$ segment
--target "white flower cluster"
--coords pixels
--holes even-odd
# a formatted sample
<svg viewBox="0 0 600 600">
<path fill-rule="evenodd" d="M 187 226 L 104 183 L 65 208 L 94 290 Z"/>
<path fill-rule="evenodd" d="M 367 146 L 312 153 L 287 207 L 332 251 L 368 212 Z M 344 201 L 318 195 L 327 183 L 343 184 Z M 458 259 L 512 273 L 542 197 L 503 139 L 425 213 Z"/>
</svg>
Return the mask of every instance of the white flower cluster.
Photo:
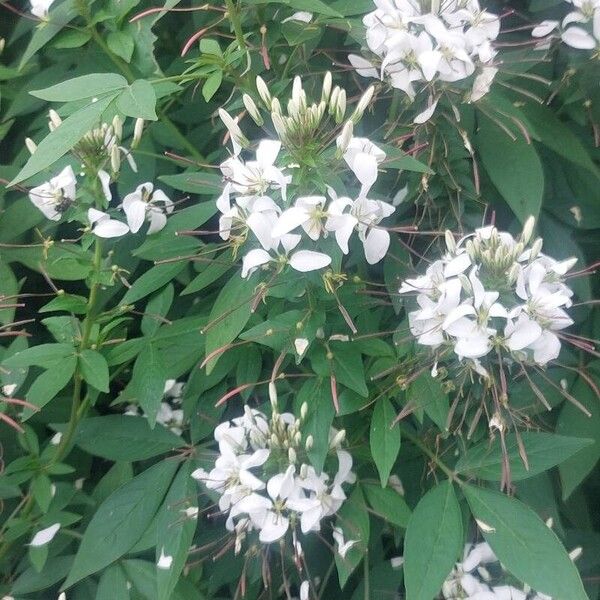
<svg viewBox="0 0 600 600">
<path fill-rule="evenodd" d="M 49 9 L 54 2 L 54 0 L 31 0 L 31 13 L 35 16 L 42 20 L 47 20 L 48 14 Z"/>
<path fill-rule="evenodd" d="M 342 158 L 361 186 L 357 198 L 338 197 L 334 189 L 328 186 L 329 198 L 323 195 L 297 195 L 292 202 L 287 191 L 293 180 L 291 173 L 298 165 L 292 162 L 295 153 L 301 151 L 301 146 L 319 135 L 320 124 L 327 108 L 341 122 L 345 113 L 345 91 L 337 87 L 331 92 L 331 74 L 326 74 L 321 103 L 309 105 L 299 77 L 295 78 L 287 116 L 282 111 L 279 101 L 271 97 L 265 83 L 259 78 L 258 89 L 264 103 L 269 105 L 274 126 L 280 140 L 264 139 L 258 143 L 253 161 L 240 158 L 241 149 L 250 145 L 234 119 L 221 109 L 220 114 L 231 135 L 234 154 L 220 165 L 225 182 L 223 192 L 216 202 L 220 213 L 220 238 L 231 241 L 237 246 L 244 244 L 250 232 L 260 247 L 247 251 L 243 258 L 242 276 L 247 277 L 261 266 L 274 263 L 280 266 L 288 264 L 294 269 L 303 272 L 324 268 L 331 263 L 331 255 L 311 249 L 321 239 L 333 234 L 343 254 L 349 253 L 348 242 L 355 231 L 363 244 L 367 263 L 373 264 L 381 260 L 386 254 L 390 241 L 389 233 L 378 224 L 395 211 L 394 207 L 382 201 L 369 198 L 369 192 L 377 179 L 379 166 L 386 158 L 386 153 L 366 138 L 353 137 L 353 124 L 359 119 L 372 96 L 372 88 L 367 92 L 337 138 L 337 157 Z M 256 105 L 247 95 L 244 99 L 249 112 L 258 123 L 263 121 Z"/>
<path fill-rule="evenodd" d="M 271 383 L 272 413 L 270 418 L 260 411 L 246 407 L 243 416 L 221 424 L 215 429 L 214 436 L 219 446 L 219 454 L 211 471 L 197 469 L 191 476 L 219 495 L 218 507 L 227 516 L 226 528 L 235 534 L 235 552 L 240 552 L 244 540 L 250 532 L 256 531 L 260 542 L 267 544 L 282 539 L 290 529 L 295 547 L 301 553 L 296 530 L 298 523 L 303 534 L 320 530 L 322 520 L 336 513 L 347 498 L 342 485 L 355 482 L 351 455 L 340 447 L 346 434 L 331 427 L 329 437 L 330 450 L 335 452 L 338 464 L 336 473 L 332 478 L 324 471 L 319 473 L 301 458 L 313 443 L 311 435 L 303 441 L 302 426 L 307 409 L 305 404 L 301 410 L 301 418 L 296 418 L 292 413 L 278 413 L 274 387 Z M 344 541 L 342 531 L 335 532 L 339 551 L 345 553 L 355 541 Z"/>
<path fill-rule="evenodd" d="M 576 49 L 594 50 L 600 48 L 600 0 L 564 0 L 576 8 L 564 17 L 561 22 L 556 20 L 544 20 L 532 30 L 532 37 L 545 37 L 560 28 L 560 37 L 564 43 Z"/>
<path fill-rule="evenodd" d="M 452 233 L 446 232 L 447 253 L 443 258 L 432 263 L 428 268 L 425 275 L 404 281 L 399 293 L 417 293 L 418 310 L 409 313 L 409 325 L 419 344 L 439 348 L 449 346 L 460 359 L 470 359 L 470 365 L 483 376 L 488 375 L 479 360 L 494 350 L 508 350 L 516 360 L 526 360 L 542 365 L 558 357 L 562 345 L 556 332 L 574 323 L 564 309 L 571 307 L 573 291 L 563 282 L 563 277 L 576 262 L 575 258 L 558 261 L 541 253 L 542 241 L 540 237 L 529 245 L 535 221 L 530 216 L 519 239 L 515 240 L 511 234 L 499 231 L 493 226 L 484 227 L 455 243 Z"/>
<path fill-rule="evenodd" d="M 165 384 L 163 393 L 164 397 L 159 407 L 156 419 L 156 422 L 169 429 L 177 435 L 182 435 L 184 424 L 184 411 L 180 408 L 173 408 L 181 404 L 184 384 L 173 379 L 168 379 Z M 139 406 L 133 404 L 128 405 L 124 415 L 136 416 L 140 415 Z"/>
<path fill-rule="evenodd" d="M 492 577 L 488 569 L 493 566 L 503 571 L 496 556 L 491 548 L 485 541 L 474 545 L 467 544 L 464 549 L 463 560 L 457 564 L 444 583 L 442 589 L 442 595 L 445 600 L 552 600 L 549 596 L 539 593 L 531 592 L 530 588 L 519 589 L 513 585 L 503 584 L 493 585 Z"/>
<path fill-rule="evenodd" d="M 412 101 L 421 89 L 429 89 L 428 107 L 414 119 L 414 123 L 423 123 L 433 115 L 440 96 L 435 87 L 435 82 L 452 83 L 473 77 L 468 101 L 477 101 L 488 92 L 498 69 L 492 65 L 496 52 L 492 45 L 500 30 L 500 20 L 498 16 L 480 8 L 479 0 L 453 0 L 431 1 L 431 12 L 424 12 L 422 6 L 430 4 L 414 0 L 373 0 L 377 8 L 362 19 L 366 29 L 366 41 L 369 49 L 377 57 L 374 62 L 358 55 L 349 54 L 349 60 L 361 76 L 388 80 L 392 87 L 402 90 Z"/>
</svg>

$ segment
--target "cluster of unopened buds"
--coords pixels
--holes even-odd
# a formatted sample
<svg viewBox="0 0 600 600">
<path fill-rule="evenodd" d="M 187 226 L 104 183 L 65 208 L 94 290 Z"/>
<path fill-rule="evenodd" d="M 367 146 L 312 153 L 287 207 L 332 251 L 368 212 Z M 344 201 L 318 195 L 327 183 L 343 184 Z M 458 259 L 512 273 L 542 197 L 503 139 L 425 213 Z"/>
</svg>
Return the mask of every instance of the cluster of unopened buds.
<svg viewBox="0 0 600 600">
<path fill-rule="evenodd" d="M 494 359 L 506 352 L 517 362 L 544 365 L 558 357 L 561 348 L 560 331 L 574 323 L 566 311 L 572 304 L 573 291 L 564 283 L 564 276 L 576 262 L 575 258 L 558 261 L 542 253 L 542 239 L 538 238 L 530 245 L 535 220 L 530 216 L 518 240 L 492 226 L 479 229 L 456 242 L 451 232 L 446 233 L 447 254 L 431 264 L 424 275 L 403 282 L 399 292 L 405 294 L 415 293 L 419 308 L 408 313 L 410 330 L 420 344 L 442 350 L 436 356 L 446 356 L 447 349 L 452 350 L 460 360 L 466 359 L 474 370 L 485 377 L 489 374 L 480 360 L 488 354 Z"/>
<path fill-rule="evenodd" d="M 149 224 L 146 234 L 153 234 L 163 229 L 167 221 L 167 215 L 173 212 L 174 204 L 161 189 L 154 189 L 153 183 L 147 182 L 139 185 L 133 192 L 126 195 L 119 207 L 125 214 L 126 223 L 112 217 L 106 212 L 93 208 L 88 208 L 87 215 L 90 229 L 94 235 L 104 238 L 121 237 L 129 232 L 137 233 L 147 220 Z M 125 156 L 133 171 L 137 173 L 137 168 L 130 151 L 121 145 L 123 121 L 117 115 L 110 124 L 104 123 L 86 134 L 73 149 L 73 153 L 82 163 L 82 177 L 90 173 L 96 176 L 107 206 L 112 200 L 111 182 L 115 180 L 120 170 L 121 156 Z M 77 176 L 69 164 L 48 181 L 36 186 L 29 191 L 29 199 L 49 220 L 59 221 L 70 208 L 76 206 L 77 186 Z M 135 123 L 132 148 L 138 144 L 142 133 L 143 121 L 139 119 Z M 51 109 L 49 125 L 51 132 L 63 122 L 57 113 Z M 36 145 L 29 137 L 25 143 L 32 154 L 38 150 Z"/>
<path fill-rule="evenodd" d="M 342 486 L 355 482 L 351 455 L 341 448 L 346 432 L 331 428 L 329 435 L 329 454 L 325 467 L 333 467 L 337 461 L 337 470 L 332 478 L 325 470 L 319 473 L 304 458 L 313 446 L 313 436 L 304 436 L 302 430 L 308 406 L 303 404 L 299 418 L 290 413 L 279 413 L 274 384 L 270 384 L 272 413 L 269 418 L 262 412 L 246 406 L 243 415 L 221 424 L 215 429 L 214 436 L 219 448 L 219 454 L 211 470 L 198 469 L 191 475 L 218 496 L 218 508 L 226 517 L 226 528 L 235 534 L 235 553 L 240 553 L 244 540 L 253 532 L 257 533 L 258 542 L 267 544 L 280 540 L 290 531 L 295 555 L 302 555 L 302 547 L 298 537 L 298 527 L 303 535 L 320 530 L 322 520 L 335 514 L 347 498 Z M 334 532 L 338 553 L 345 554 L 356 541 L 343 539 L 343 532 L 338 529 Z"/>
<path fill-rule="evenodd" d="M 576 49 L 591 50 L 600 50 L 600 0 L 565 0 L 575 8 L 560 21 L 556 20 L 544 20 L 532 30 L 532 37 L 545 38 L 558 30 L 561 39 L 564 43 Z"/>
<path fill-rule="evenodd" d="M 273 125 L 279 139 L 263 139 L 257 144 L 254 160 L 243 160 L 240 156 L 242 149 L 250 146 L 235 120 L 221 108 L 220 115 L 231 136 L 234 154 L 220 165 L 225 181 L 223 192 L 216 202 L 221 214 L 219 230 L 222 239 L 231 241 L 236 249 L 247 241 L 251 232 L 255 247 L 248 250 L 243 257 L 242 277 L 246 277 L 257 269 L 274 263 L 280 268 L 287 264 L 296 270 L 304 272 L 324 268 L 331 263 L 332 257 L 317 246 L 321 239 L 333 235 L 342 253 L 348 254 L 350 238 L 355 231 L 363 245 L 366 261 L 373 265 L 385 257 L 390 241 L 390 233 L 379 224 L 393 213 L 395 207 L 385 202 L 369 198 L 370 191 L 377 179 L 379 165 L 386 159 L 386 153 L 369 140 L 353 136 L 353 129 L 372 99 L 373 87 L 366 91 L 350 117 L 338 132 L 335 127 L 344 121 L 346 110 L 346 91 L 338 87 L 332 88 L 331 74 L 327 73 L 324 79 L 320 102 L 309 105 L 299 77 L 295 78 L 286 114 L 277 98 L 272 98 L 265 81 L 257 77 L 257 88 L 262 102 L 270 111 Z M 332 187 L 327 186 L 327 196 L 310 191 L 310 195 L 301 195 L 294 190 L 294 198 L 290 198 L 289 188 L 294 185 L 293 171 L 301 168 L 296 159 L 309 147 L 318 147 L 321 156 L 333 139 L 337 140 L 333 154 L 338 164 L 351 170 L 360 185 L 360 191 L 355 199 L 338 195 Z M 244 101 L 248 112 L 258 124 L 263 125 L 264 120 L 254 100 L 245 94 Z M 331 116 L 336 124 L 333 131 L 327 115 Z"/>
<path fill-rule="evenodd" d="M 478 0 L 433 0 L 429 3 L 416 0 L 373 0 L 377 8 L 362 19 L 366 29 L 366 43 L 373 55 L 373 59 L 353 54 L 349 55 L 349 60 L 361 76 L 377 78 L 387 81 L 392 87 L 403 91 L 412 103 L 421 92 L 427 93 L 427 107 L 414 118 L 414 123 L 423 123 L 432 117 L 443 91 L 452 89 L 458 93 L 465 93 L 465 101 L 476 101 L 487 94 L 497 72 L 493 62 L 496 52 L 492 45 L 500 30 L 500 20 L 498 16 L 480 8 Z M 451 88 L 450 84 L 465 81 L 470 87 Z M 424 12 L 423 5 L 431 6 L 429 12 Z"/>
</svg>

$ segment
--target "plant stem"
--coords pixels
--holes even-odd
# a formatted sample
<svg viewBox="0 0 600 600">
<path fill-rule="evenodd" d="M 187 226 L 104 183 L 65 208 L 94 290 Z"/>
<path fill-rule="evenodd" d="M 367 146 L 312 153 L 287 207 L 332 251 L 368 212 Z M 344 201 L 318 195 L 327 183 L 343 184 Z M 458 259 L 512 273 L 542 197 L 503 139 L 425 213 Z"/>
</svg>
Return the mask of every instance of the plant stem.
<svg viewBox="0 0 600 600">
<path fill-rule="evenodd" d="M 234 0 L 225 0 L 226 8 L 229 20 L 232 25 L 236 39 L 241 50 L 246 50 L 247 48 L 242 29 L 239 11 L 236 4 L 235 4 Z"/>
<path fill-rule="evenodd" d="M 363 579 L 364 577 L 364 600 L 370 600 L 370 581 L 369 562 L 369 558 L 368 549 L 367 549 L 364 556 L 363 560 L 364 574 Z"/>
<path fill-rule="evenodd" d="M 451 469 L 424 443 L 421 440 L 407 425 L 401 424 L 400 428 L 403 436 L 413 443 L 416 446 L 429 458 L 433 461 L 438 468 L 452 481 L 456 482 L 460 486 L 464 485 L 462 481 L 457 476 L 455 472 Z"/>
</svg>

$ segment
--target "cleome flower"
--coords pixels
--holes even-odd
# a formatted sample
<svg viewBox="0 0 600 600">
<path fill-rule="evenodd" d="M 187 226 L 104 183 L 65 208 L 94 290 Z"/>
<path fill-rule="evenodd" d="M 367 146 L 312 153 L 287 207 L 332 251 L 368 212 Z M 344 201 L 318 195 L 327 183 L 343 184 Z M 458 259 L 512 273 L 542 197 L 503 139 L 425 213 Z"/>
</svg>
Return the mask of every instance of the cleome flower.
<svg viewBox="0 0 600 600">
<path fill-rule="evenodd" d="M 355 482 L 351 455 L 340 447 L 345 433 L 330 428 L 330 452 L 336 456 L 325 464 L 334 466 L 337 458 L 337 470 L 332 478 L 326 470 L 319 473 L 304 458 L 313 441 L 310 436 L 304 439 L 302 428 L 307 409 L 306 404 L 301 408 L 300 419 L 289 413 L 279 413 L 274 384 L 270 384 L 272 413 L 269 418 L 262 412 L 246 406 L 243 415 L 221 424 L 215 429 L 214 437 L 219 447 L 219 454 L 212 469 L 208 472 L 201 468 L 192 473 L 192 477 L 217 494 L 219 508 L 226 517 L 226 528 L 235 534 L 235 552 L 240 553 L 244 539 L 253 534 L 264 545 L 283 539 L 290 531 L 294 543 L 300 545 L 297 541 L 298 530 L 303 534 L 319 531 L 323 520 L 335 514 L 346 500 L 345 485 Z M 339 544 L 344 553 L 350 546 L 342 540 Z"/>
<path fill-rule="evenodd" d="M 59 221 L 66 210 L 74 203 L 76 194 L 76 178 L 71 166 L 66 166 L 59 174 L 42 184 L 31 189 L 29 193 L 29 197 L 31 201 L 44 215 L 48 219 L 54 221 Z"/>
<path fill-rule="evenodd" d="M 500 33 L 500 20 L 497 15 L 481 9 L 478 0 L 460 0 L 431 3 L 431 12 L 424 12 L 422 7 L 430 3 L 420 3 L 416 0 L 374 0 L 375 10 L 364 16 L 363 21 L 366 28 L 366 44 L 373 58 L 350 54 L 349 59 L 359 75 L 384 80 L 392 87 L 403 91 L 411 103 L 423 91 L 428 98 L 427 107 L 414 118 L 414 123 L 423 123 L 432 117 L 443 90 L 451 84 L 466 81 L 472 89 L 465 96 L 466 101 L 477 101 L 489 91 L 497 70 L 492 64 L 496 54 L 492 44 Z"/>
<path fill-rule="evenodd" d="M 541 238 L 528 245 L 535 221 L 530 217 L 519 240 L 491 226 L 482 228 L 456 243 L 448 231 L 446 237 L 448 250 L 445 256 L 431 264 L 423 276 L 404 281 L 400 289 L 401 294 L 416 293 L 418 309 L 408 313 L 410 330 L 420 344 L 441 350 L 451 350 L 461 361 L 465 361 L 475 370 L 483 372 L 481 360 L 490 355 L 494 361 L 498 353 L 507 353 L 513 361 L 543 366 L 558 357 L 561 347 L 559 331 L 574 323 L 566 311 L 572 304 L 572 290 L 563 282 L 563 277 L 575 263 L 576 259 L 558 261 L 541 253 L 542 242 Z"/>
<path fill-rule="evenodd" d="M 532 31 L 532 36 L 538 38 L 545 38 L 558 30 L 561 41 L 573 48 L 583 50 L 597 50 L 600 46 L 600 0 L 564 0 L 575 8 L 560 21 L 556 20 L 545 20 L 538 24 Z"/>
<path fill-rule="evenodd" d="M 252 145 L 242 132 L 237 121 L 221 108 L 219 114 L 231 137 L 233 148 L 231 156 L 220 165 L 224 183 L 223 190 L 216 203 L 220 212 L 219 233 L 222 239 L 232 244 L 235 252 L 243 245 L 245 250 L 242 260 L 242 277 L 250 277 L 258 268 L 281 270 L 287 265 L 300 272 L 319 270 L 331 264 L 334 257 L 324 251 L 320 241 L 333 235 L 342 252 L 347 255 L 349 239 L 355 231 L 363 244 L 367 263 L 374 264 L 384 257 L 389 247 L 390 235 L 379 223 L 396 210 L 390 204 L 370 198 L 371 190 L 377 179 L 380 166 L 386 158 L 386 153 L 367 138 L 353 137 L 353 128 L 372 99 L 373 88 L 368 89 L 343 127 L 333 126 L 325 116 L 328 112 L 339 126 L 346 113 L 345 91 L 338 87 L 332 88 L 331 74 L 327 73 L 323 81 L 320 103 L 309 104 L 300 77 L 295 77 L 286 114 L 277 98 L 272 97 L 267 85 L 261 78 L 257 78 L 257 90 L 262 102 L 271 112 L 271 120 L 278 139 L 263 139 L 258 142 L 253 160 L 245 160 L 241 152 L 249 152 Z M 316 164 L 332 160 L 332 153 L 326 152 L 335 139 L 333 162 L 329 168 L 349 171 L 351 184 L 359 189 L 356 199 L 338 196 L 334 188 L 318 189 L 311 178 Z M 243 102 L 255 122 L 260 125 L 265 122 L 256 103 L 246 94 Z M 310 165 L 301 166 L 308 152 Z"/>
</svg>

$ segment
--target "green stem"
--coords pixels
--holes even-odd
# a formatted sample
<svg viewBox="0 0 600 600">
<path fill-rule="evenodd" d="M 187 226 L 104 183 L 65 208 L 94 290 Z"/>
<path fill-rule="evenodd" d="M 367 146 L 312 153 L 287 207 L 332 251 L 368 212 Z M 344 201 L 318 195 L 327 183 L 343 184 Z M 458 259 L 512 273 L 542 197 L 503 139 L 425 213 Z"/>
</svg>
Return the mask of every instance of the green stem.
<svg viewBox="0 0 600 600">
<path fill-rule="evenodd" d="M 364 600 L 370 600 L 370 578 L 369 563 L 369 559 L 368 548 L 365 552 L 363 561 L 364 573 Z"/>
<path fill-rule="evenodd" d="M 246 50 L 247 48 L 242 29 L 239 10 L 238 10 L 237 6 L 233 0 L 225 0 L 226 9 L 230 23 L 231 22 L 240 50 Z"/>
<path fill-rule="evenodd" d="M 407 425 L 400 425 L 402 436 L 406 438 L 421 450 L 426 456 L 432 460 L 435 464 L 450 480 L 455 482 L 461 486 L 465 484 L 457 476 L 455 472 L 451 469 L 424 443 L 421 440 Z"/>
</svg>

